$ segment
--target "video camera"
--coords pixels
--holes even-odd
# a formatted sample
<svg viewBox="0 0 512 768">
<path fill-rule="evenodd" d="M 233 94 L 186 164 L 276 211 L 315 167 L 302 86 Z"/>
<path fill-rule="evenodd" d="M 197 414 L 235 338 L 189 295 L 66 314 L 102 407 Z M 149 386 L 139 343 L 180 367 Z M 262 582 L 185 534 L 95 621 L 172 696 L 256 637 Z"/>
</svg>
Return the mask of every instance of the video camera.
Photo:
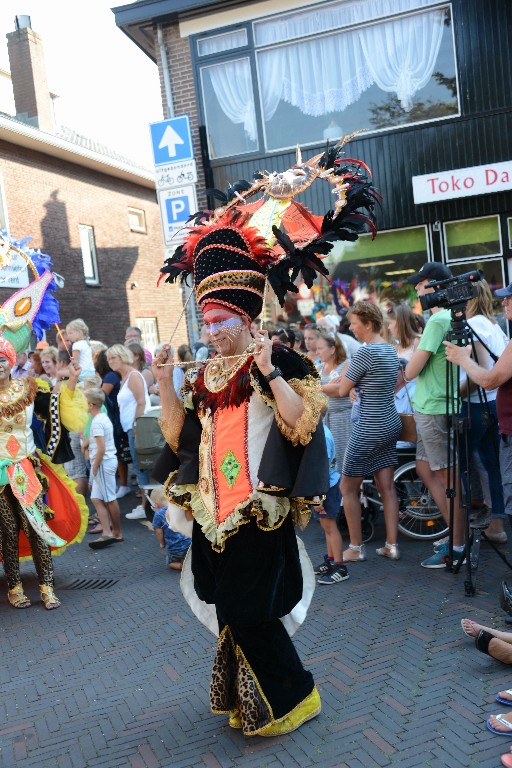
<svg viewBox="0 0 512 768">
<path fill-rule="evenodd" d="M 439 281 L 432 281 L 425 286 L 436 290 L 432 293 L 426 294 L 419 297 L 422 309 L 425 311 L 435 307 L 444 308 L 451 308 L 459 306 L 466 303 L 471 299 L 476 296 L 477 291 L 475 283 L 484 279 L 484 273 L 480 270 L 474 270 L 458 276 Z"/>
</svg>

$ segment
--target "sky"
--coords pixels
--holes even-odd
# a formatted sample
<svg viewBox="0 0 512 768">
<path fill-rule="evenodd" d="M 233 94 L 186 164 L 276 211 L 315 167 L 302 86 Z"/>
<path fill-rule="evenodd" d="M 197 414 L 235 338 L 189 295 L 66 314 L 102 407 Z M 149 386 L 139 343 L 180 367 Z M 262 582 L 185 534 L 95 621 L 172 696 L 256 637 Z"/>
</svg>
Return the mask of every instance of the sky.
<svg viewBox="0 0 512 768">
<path fill-rule="evenodd" d="M 49 89 L 60 97 L 57 103 L 57 114 L 60 122 L 82 134 L 105 144 L 126 157 L 151 169 L 152 159 L 148 124 L 163 119 L 157 66 L 115 25 L 115 17 L 110 8 L 129 3 L 101 0 L 0 0 L 0 68 L 9 69 L 6 34 L 14 29 L 15 15 L 30 15 L 32 27 L 42 38 L 45 55 Z"/>
</svg>

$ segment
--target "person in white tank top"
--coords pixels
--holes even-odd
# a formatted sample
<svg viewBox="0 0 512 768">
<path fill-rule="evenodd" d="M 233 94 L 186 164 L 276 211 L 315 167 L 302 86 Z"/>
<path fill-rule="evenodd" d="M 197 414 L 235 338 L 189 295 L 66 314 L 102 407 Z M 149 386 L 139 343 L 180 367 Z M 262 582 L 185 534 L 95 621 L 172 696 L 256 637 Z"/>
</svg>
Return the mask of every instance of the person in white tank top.
<svg viewBox="0 0 512 768">
<path fill-rule="evenodd" d="M 141 494 L 141 504 L 133 512 L 134 516 L 145 516 L 144 509 L 145 499 L 143 486 L 147 485 L 149 480 L 148 471 L 140 469 L 135 449 L 134 434 L 133 430 L 136 418 L 142 415 L 150 406 L 149 396 L 146 383 L 141 373 L 133 367 L 133 356 L 130 349 L 120 344 L 115 344 L 107 350 L 107 360 L 112 370 L 121 376 L 121 386 L 118 396 L 118 402 L 122 429 L 127 433 L 133 467 Z"/>
</svg>

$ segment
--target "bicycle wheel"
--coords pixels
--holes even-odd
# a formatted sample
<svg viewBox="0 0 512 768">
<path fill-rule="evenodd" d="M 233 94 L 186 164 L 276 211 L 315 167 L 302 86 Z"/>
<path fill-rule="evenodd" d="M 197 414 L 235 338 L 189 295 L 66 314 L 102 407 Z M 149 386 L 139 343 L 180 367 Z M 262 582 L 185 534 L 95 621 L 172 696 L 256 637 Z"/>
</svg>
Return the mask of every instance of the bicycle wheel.
<svg viewBox="0 0 512 768">
<path fill-rule="evenodd" d="M 395 487 L 399 504 L 399 520 L 398 527 L 401 532 L 410 538 L 428 540 L 439 538 L 447 534 L 448 530 L 445 521 L 434 502 L 429 491 L 417 475 L 415 462 L 409 462 L 398 468 L 394 475 Z"/>
</svg>

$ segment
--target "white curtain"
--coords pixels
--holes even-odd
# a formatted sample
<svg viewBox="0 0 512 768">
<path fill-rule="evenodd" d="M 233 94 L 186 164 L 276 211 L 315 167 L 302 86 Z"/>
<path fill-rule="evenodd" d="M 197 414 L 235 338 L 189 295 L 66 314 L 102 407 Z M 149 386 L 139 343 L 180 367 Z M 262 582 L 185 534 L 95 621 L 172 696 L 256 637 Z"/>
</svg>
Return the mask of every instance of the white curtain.
<svg viewBox="0 0 512 768">
<path fill-rule="evenodd" d="M 245 58 L 203 68 L 204 88 L 208 87 L 208 78 L 221 108 L 230 121 L 235 124 L 242 124 L 249 139 L 253 142 L 257 142 L 257 133 L 256 116 L 253 95 L 253 87 L 249 59 Z"/>
<path fill-rule="evenodd" d="M 357 32 L 348 32 L 327 37 L 261 51 L 257 55 L 264 119 L 267 123 L 273 116 L 281 100 L 299 108 L 304 115 L 322 116 L 332 112 L 341 111 L 358 99 L 363 91 L 372 86 L 373 80 L 365 60 Z"/>
<path fill-rule="evenodd" d="M 291 104 L 307 115 L 318 117 L 343 110 L 358 100 L 363 92 L 376 83 L 382 91 L 396 93 L 404 110 L 410 111 L 416 93 L 427 84 L 433 73 L 442 39 L 444 20 L 444 10 L 424 12 L 386 22 L 380 22 L 352 31 L 340 32 L 324 37 L 300 41 L 304 37 L 326 29 L 330 29 L 406 8 L 428 5 L 433 0 L 400 0 L 399 9 L 395 0 L 359 0 L 288 15 L 279 19 L 255 24 L 256 45 L 272 45 L 266 50 L 257 51 L 257 64 L 264 122 L 272 119 L 281 101 Z M 249 140 L 257 142 L 257 128 L 250 63 L 248 57 L 203 68 L 205 87 L 211 85 L 225 115 L 233 124 L 242 124 Z M 227 42 L 222 34 L 203 41 L 206 46 L 203 53 L 215 53 L 226 49 L 226 44 L 243 44 L 239 31 L 235 31 Z M 284 39 L 296 39 L 301 42 L 275 45 Z"/>
<path fill-rule="evenodd" d="M 442 39 L 445 15 L 443 9 L 410 16 L 396 21 L 377 24 L 361 29 L 358 34 L 366 63 L 375 82 L 381 90 L 396 94 L 404 111 L 410 112 L 415 94 L 429 82 L 435 67 Z"/>
</svg>

